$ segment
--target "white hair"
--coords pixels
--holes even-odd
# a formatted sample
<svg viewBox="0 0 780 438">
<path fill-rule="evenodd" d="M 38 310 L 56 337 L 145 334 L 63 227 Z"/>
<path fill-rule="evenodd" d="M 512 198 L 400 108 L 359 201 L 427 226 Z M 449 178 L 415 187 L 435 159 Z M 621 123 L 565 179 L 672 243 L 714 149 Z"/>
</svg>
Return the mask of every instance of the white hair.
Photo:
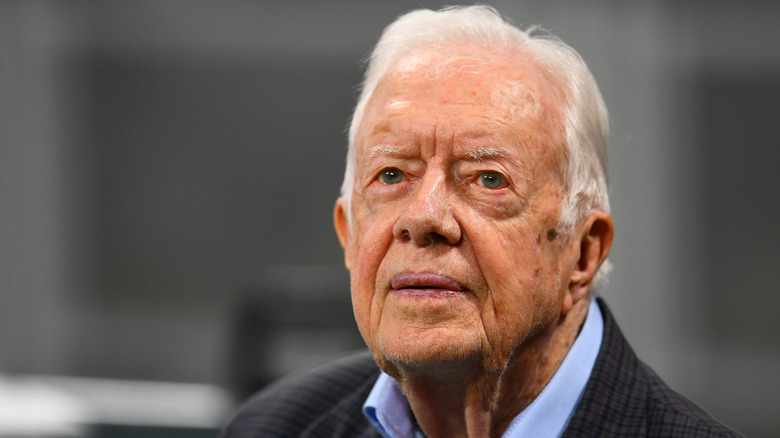
<svg viewBox="0 0 780 438">
<path fill-rule="evenodd" d="M 508 22 L 493 8 L 481 5 L 464 7 L 458 6 L 434 11 L 423 9 L 404 14 L 386 28 L 371 54 L 360 94 L 349 129 L 349 143 L 345 175 L 340 193 L 347 203 L 347 216 L 355 178 L 356 154 L 356 135 L 367 104 L 381 78 L 400 59 L 416 50 L 424 48 L 444 51 L 457 45 L 466 44 L 483 48 L 489 52 L 522 53 L 544 71 L 549 71 L 563 86 L 562 92 L 566 99 L 563 115 L 565 135 L 561 181 L 565 192 L 559 226 L 564 233 L 572 231 L 584 216 L 595 209 L 609 212 L 607 143 L 608 133 L 608 117 L 606 107 L 596 82 L 580 55 L 573 49 L 558 39 L 534 27 L 524 32 Z M 593 280 L 594 286 L 602 283 L 611 267 L 606 261 Z"/>
</svg>

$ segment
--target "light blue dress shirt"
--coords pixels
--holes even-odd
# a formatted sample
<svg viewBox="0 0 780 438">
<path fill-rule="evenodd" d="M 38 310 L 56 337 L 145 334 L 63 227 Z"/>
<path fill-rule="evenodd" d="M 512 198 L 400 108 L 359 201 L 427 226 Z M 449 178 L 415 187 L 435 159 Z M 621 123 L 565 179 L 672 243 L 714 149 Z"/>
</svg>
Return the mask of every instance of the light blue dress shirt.
<svg viewBox="0 0 780 438">
<path fill-rule="evenodd" d="M 540 437 L 560 437 L 566 428 L 585 389 L 600 348 L 603 332 L 603 317 L 596 302 L 592 299 L 584 325 L 573 345 L 556 372 L 537 398 L 525 409 L 513 419 L 501 438 Z M 364 414 L 384 438 L 422 438 L 423 434 L 416 429 L 408 401 L 395 381 L 385 373 L 381 373 L 363 407 Z"/>
</svg>

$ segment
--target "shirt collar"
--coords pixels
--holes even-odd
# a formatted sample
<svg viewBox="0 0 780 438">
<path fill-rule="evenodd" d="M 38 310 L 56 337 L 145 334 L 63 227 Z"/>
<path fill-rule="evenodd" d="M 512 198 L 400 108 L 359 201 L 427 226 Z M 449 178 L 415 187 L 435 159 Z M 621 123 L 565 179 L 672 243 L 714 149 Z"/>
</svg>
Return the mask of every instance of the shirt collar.
<svg viewBox="0 0 780 438">
<path fill-rule="evenodd" d="M 394 379 L 382 371 L 363 407 L 363 413 L 380 433 L 386 438 L 410 438 L 415 437 L 415 427 L 409 403 Z"/>
<path fill-rule="evenodd" d="M 597 357 L 603 334 L 603 317 L 595 300 L 591 300 L 588 314 L 579 335 L 556 372 L 537 398 L 525 409 L 516 416 L 502 436 L 504 438 L 516 438 L 528 436 L 543 437 L 556 437 L 561 436 L 569 422 L 584 391 Z M 364 414 L 384 438 L 418 438 L 422 435 L 416 428 L 408 401 L 395 381 L 385 373 L 381 373 L 363 406 Z"/>
</svg>

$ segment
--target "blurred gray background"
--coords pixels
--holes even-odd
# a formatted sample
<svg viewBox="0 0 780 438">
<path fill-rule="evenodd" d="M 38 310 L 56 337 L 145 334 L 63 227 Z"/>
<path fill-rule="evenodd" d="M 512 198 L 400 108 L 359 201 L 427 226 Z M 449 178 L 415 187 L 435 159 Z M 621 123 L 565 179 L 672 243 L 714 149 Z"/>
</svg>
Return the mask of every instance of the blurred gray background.
<svg viewBox="0 0 780 438">
<path fill-rule="evenodd" d="M 350 316 L 347 275 L 330 217 L 344 168 L 345 132 L 361 75 L 361 61 L 386 25 L 405 10 L 453 3 L 417 0 L 388 2 L 198 1 L 0 1 L 0 373 L 204 384 L 239 398 L 278 375 L 361 345 Z M 611 112 L 611 197 L 617 230 L 613 252 L 614 274 L 602 293 L 638 354 L 675 388 L 748 437 L 776 436 L 780 428 L 780 317 L 780 301 L 775 278 L 780 267 L 780 147 L 780 4 L 763 1 L 533 1 L 491 2 L 517 25 L 543 24 L 579 51 L 592 69 Z"/>
</svg>

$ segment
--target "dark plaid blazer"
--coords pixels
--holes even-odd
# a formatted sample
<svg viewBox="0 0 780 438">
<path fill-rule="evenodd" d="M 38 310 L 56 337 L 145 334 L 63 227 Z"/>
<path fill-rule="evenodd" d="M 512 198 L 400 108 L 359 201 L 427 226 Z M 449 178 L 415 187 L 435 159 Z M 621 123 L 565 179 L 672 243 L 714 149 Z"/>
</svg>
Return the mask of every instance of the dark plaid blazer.
<svg viewBox="0 0 780 438">
<path fill-rule="evenodd" d="M 604 335 L 598 358 L 582 398 L 563 436 L 568 437 L 738 437 L 739 435 L 719 423 L 694 404 L 672 390 L 647 366 L 639 360 L 624 338 L 603 301 L 599 301 L 604 318 Z M 279 437 L 370 437 L 375 438 L 380 436 L 362 414 L 362 406 L 379 375 L 379 371 L 370 353 L 366 351 L 280 381 L 258 394 L 247 402 L 223 431 L 222 438 Z"/>
</svg>

